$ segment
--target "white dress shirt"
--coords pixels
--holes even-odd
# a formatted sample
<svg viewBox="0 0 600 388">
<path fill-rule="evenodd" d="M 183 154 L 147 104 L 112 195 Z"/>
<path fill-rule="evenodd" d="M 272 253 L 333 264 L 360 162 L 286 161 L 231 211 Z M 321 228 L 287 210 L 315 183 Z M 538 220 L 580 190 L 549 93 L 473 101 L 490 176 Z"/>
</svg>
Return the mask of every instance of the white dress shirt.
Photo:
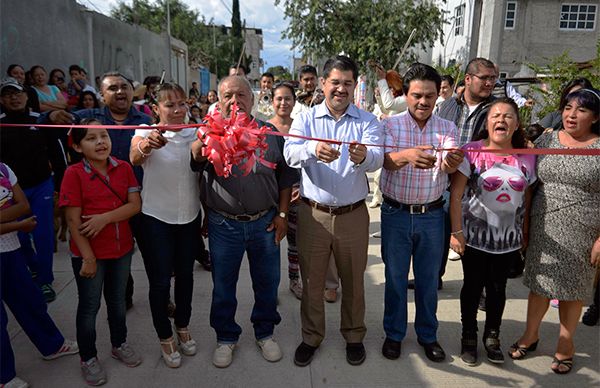
<svg viewBox="0 0 600 388">
<path fill-rule="evenodd" d="M 196 128 L 185 128 L 178 132 L 167 131 L 163 135 L 169 142 L 163 147 L 152 151 L 150 155 L 143 162 L 142 166 L 144 171 L 142 194 L 142 213 L 156 218 L 168 224 L 184 224 L 192 222 L 198 215 L 200 211 L 200 206 L 199 174 L 192 171 L 190 166 L 191 156 L 190 145 L 197 139 Z M 137 129 L 134 136 L 145 137 L 150 134 L 151 130 Z"/>
</svg>

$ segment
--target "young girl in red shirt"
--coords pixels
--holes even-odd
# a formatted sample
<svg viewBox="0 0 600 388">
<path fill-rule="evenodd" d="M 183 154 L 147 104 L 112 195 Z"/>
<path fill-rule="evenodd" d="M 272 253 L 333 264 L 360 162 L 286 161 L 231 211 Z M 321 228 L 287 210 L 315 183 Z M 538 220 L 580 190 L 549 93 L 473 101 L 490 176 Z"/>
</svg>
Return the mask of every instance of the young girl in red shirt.
<svg viewBox="0 0 600 388">
<path fill-rule="evenodd" d="M 78 289 L 79 298 L 76 321 L 78 342 L 80 346 L 81 367 L 84 378 L 89 385 L 100 385 L 106 383 L 106 374 L 97 359 L 95 325 L 103 291 L 106 301 L 112 348 L 112 356 L 131 368 L 141 364 L 141 358 L 126 341 L 125 292 L 130 269 L 133 247 L 133 239 L 128 220 L 141 210 L 140 188 L 129 164 L 111 157 L 111 140 L 106 128 L 72 128 L 71 136 L 74 150 L 84 155 L 82 161 L 69 167 L 66 171 L 62 182 L 59 205 L 65 209 L 71 239 L 72 265 Z M 101 125 L 99 121 L 91 119 L 82 121 L 81 125 Z"/>
</svg>

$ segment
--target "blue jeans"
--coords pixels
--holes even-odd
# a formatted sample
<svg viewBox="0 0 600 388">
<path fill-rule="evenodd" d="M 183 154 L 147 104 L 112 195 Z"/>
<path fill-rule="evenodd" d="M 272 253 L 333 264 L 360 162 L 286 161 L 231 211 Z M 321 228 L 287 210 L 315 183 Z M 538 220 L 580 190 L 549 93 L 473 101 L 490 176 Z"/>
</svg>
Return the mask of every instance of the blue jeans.
<svg viewBox="0 0 600 388">
<path fill-rule="evenodd" d="M 16 376 L 14 355 L 7 330 L 8 319 L 4 304 L 11 310 L 15 318 L 30 339 L 43 356 L 51 355 L 60 349 L 64 342 L 64 338 L 47 312 L 47 306 L 41 291 L 34 283 L 26 266 L 24 257 L 21 248 L 14 251 L 1 253 L 0 258 L 0 365 L 0 384 L 6 383 Z"/>
<path fill-rule="evenodd" d="M 125 297 L 125 292 L 131 264 L 132 252 L 117 259 L 96 260 L 97 272 L 93 278 L 82 278 L 79 273 L 82 266 L 82 259 L 78 257 L 72 257 L 72 264 L 79 296 L 76 319 L 77 339 L 80 350 L 81 361 L 87 361 L 96 356 L 96 317 L 101 304 L 102 292 L 106 303 L 111 343 L 113 347 L 120 347 L 126 340 L 127 335 Z"/>
<path fill-rule="evenodd" d="M 416 309 L 415 328 L 419 341 L 426 343 L 437 341 L 436 335 L 438 324 L 436 316 L 438 298 L 437 291 L 440 265 L 442 258 L 444 226 L 444 217 L 442 208 L 435 209 L 423 214 L 412 214 L 408 211 L 392 207 L 384 201 L 381 208 L 382 259 L 385 265 L 385 301 L 383 325 L 387 337 L 395 341 L 402 341 L 406 335 L 407 323 L 407 287 L 411 256 L 413 257 L 413 270 L 415 281 L 415 299 Z"/>
<path fill-rule="evenodd" d="M 170 298 L 171 276 L 175 275 L 174 300 L 176 306 L 174 320 L 176 326 L 180 328 L 188 327 L 192 311 L 193 275 L 194 261 L 199 256 L 200 224 L 200 215 L 193 221 L 186 224 L 170 224 L 148 215 L 141 213 L 139 221 L 139 232 L 138 244 L 142 253 L 145 267 L 149 282 L 149 299 L 153 323 L 159 339 L 169 339 L 173 334 L 172 327 L 168 315 L 168 305 Z"/>
<path fill-rule="evenodd" d="M 37 274 L 35 281 L 38 285 L 50 284 L 54 281 L 53 272 L 54 234 L 53 205 L 54 185 L 52 176 L 39 185 L 23 190 L 30 204 L 32 214 L 36 216 L 37 222 L 36 228 L 30 233 L 19 232 L 19 239 L 24 254 L 26 258 L 27 265 L 31 271 Z M 35 247 L 32 247 L 31 238 L 32 237 Z"/>
<path fill-rule="evenodd" d="M 236 343 L 242 331 L 241 327 L 235 322 L 235 315 L 237 307 L 236 290 L 239 272 L 244 253 L 247 252 L 255 301 L 251 316 L 256 339 L 260 340 L 272 336 L 274 330 L 274 326 L 280 322 L 281 318 L 277 310 L 277 292 L 280 280 L 280 248 L 275 243 L 275 232 L 266 230 L 275 215 L 275 209 L 273 209 L 256 221 L 246 222 L 240 222 L 227 218 L 212 210 L 208 210 L 208 221 L 209 241 L 212 263 L 213 292 L 210 316 L 211 327 L 216 331 L 217 341 L 221 343 Z"/>
</svg>

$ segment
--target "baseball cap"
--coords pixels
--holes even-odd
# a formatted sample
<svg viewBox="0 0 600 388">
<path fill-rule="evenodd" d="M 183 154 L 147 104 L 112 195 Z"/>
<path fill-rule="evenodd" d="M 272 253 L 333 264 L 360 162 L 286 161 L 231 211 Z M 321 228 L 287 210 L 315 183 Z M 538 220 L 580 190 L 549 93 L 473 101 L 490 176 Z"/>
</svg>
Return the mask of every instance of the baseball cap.
<svg viewBox="0 0 600 388">
<path fill-rule="evenodd" d="M 10 87 L 14 88 L 20 91 L 24 90 L 23 86 L 19 84 L 19 82 L 14 78 L 10 77 L 3 79 L 0 85 L 0 94 L 5 88 Z"/>
</svg>

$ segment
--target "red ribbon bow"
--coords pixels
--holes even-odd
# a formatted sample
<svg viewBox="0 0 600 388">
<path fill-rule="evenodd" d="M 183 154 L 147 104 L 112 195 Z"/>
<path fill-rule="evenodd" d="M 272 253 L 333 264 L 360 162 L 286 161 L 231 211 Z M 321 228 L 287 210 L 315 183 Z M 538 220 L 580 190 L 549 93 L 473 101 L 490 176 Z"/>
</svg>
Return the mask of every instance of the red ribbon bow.
<svg viewBox="0 0 600 388">
<path fill-rule="evenodd" d="M 225 119 L 217 109 L 205 117 L 205 123 L 198 126 L 198 138 L 206 145 L 202 149 L 202 155 L 207 157 L 212 164 L 217 175 L 227 177 L 233 175 L 233 166 L 238 166 L 244 176 L 249 174 L 257 162 L 271 169 L 275 169 L 277 165 L 264 159 L 265 152 L 268 148 L 266 141 L 267 132 L 270 132 L 270 128 L 266 126 L 259 127 L 256 121 L 250 118 L 248 114 L 239 110 L 238 105 L 234 104 L 231 110 L 230 117 Z"/>
</svg>

